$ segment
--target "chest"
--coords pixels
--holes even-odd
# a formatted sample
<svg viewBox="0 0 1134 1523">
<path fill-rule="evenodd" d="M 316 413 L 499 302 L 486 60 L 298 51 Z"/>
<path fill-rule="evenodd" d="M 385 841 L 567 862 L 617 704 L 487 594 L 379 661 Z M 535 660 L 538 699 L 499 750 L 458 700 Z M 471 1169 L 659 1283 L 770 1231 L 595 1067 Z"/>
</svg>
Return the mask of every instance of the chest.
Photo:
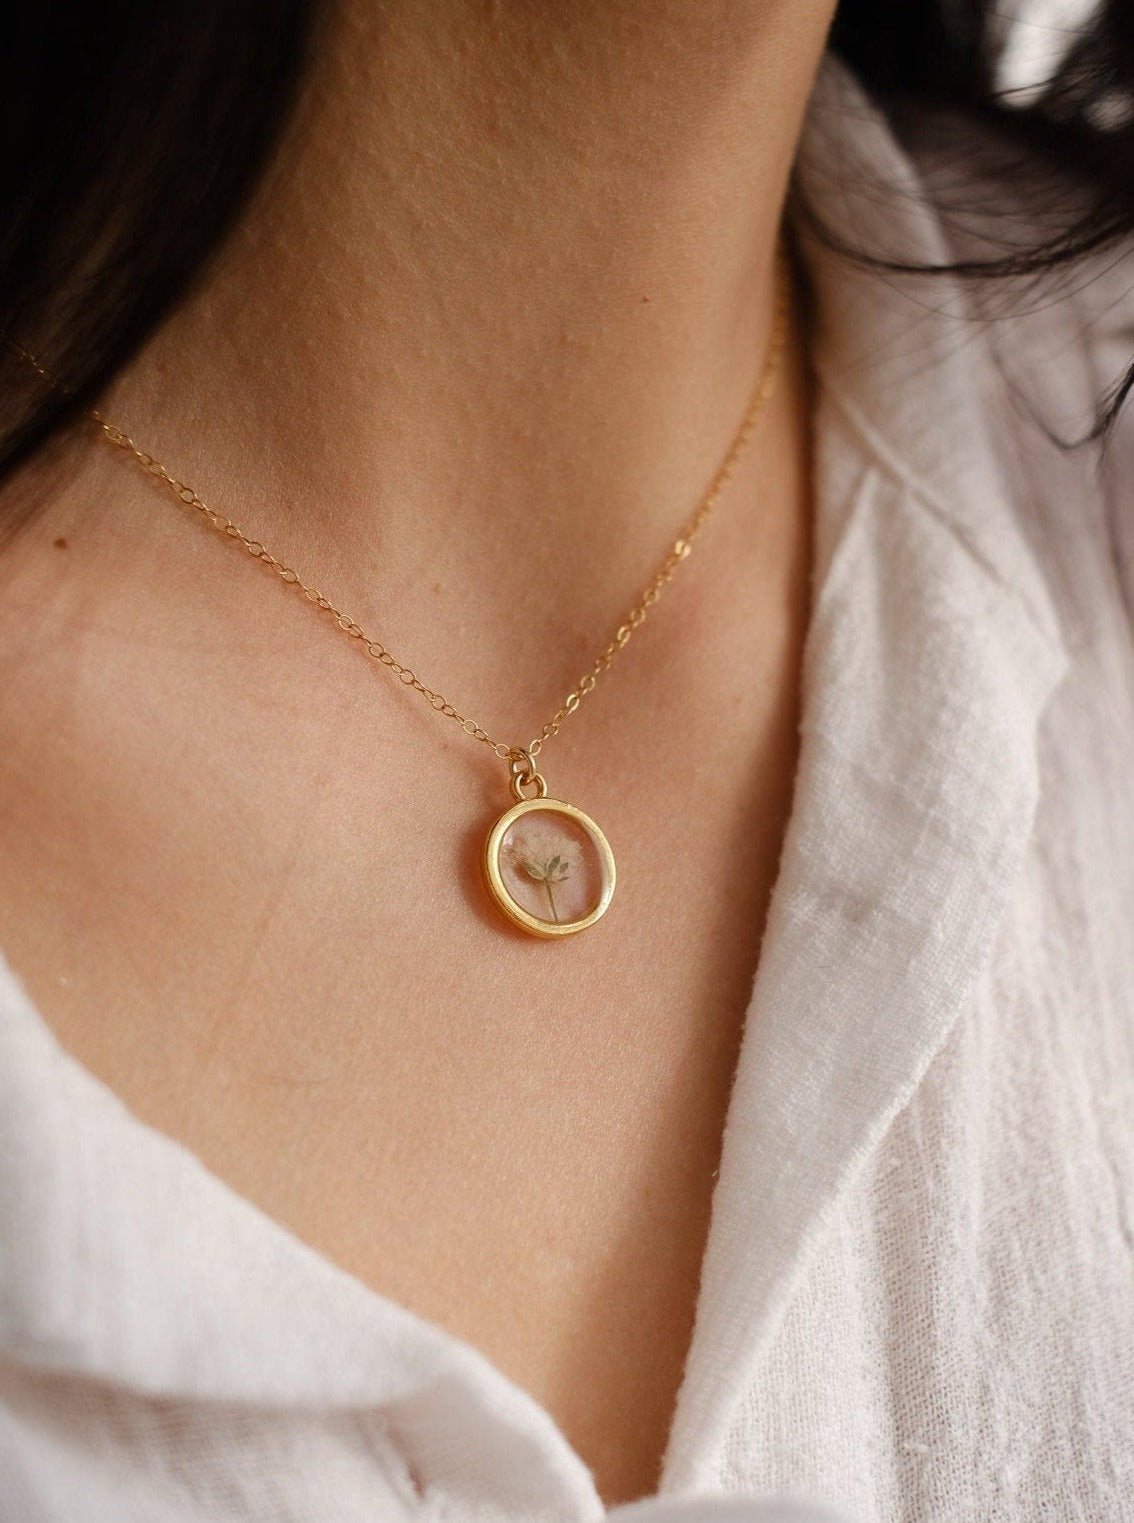
<svg viewBox="0 0 1134 1523">
<path fill-rule="evenodd" d="M 600 821 L 619 860 L 616 901 L 595 928 L 555 943 L 529 938 L 506 923 L 479 882 L 479 850 L 492 819 L 509 803 L 503 768 L 477 772 L 385 744 L 380 719 L 298 728 L 290 705 L 202 697 L 195 709 L 171 671 L 116 710 L 75 699 L 45 715 L 26 667 L 21 702 L 8 708 L 0 930 L 6 953 L 63 1043 L 145 1121 L 183 1142 L 218 1176 L 368 1286 L 471 1343 L 549 1409 L 612 1500 L 653 1490 L 690 1335 L 721 1137 L 745 1008 L 792 794 L 797 646 L 790 646 L 761 712 L 724 724 L 722 757 L 700 758 L 661 711 L 644 719 L 639 741 L 652 766 L 575 768 L 567 751 L 551 783 Z"/>
</svg>

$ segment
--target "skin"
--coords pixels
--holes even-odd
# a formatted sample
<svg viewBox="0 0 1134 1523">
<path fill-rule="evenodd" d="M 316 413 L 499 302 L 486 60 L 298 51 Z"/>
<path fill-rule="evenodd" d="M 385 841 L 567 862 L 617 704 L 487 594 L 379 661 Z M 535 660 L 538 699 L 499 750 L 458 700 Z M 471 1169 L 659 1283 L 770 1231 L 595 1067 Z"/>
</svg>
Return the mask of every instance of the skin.
<svg viewBox="0 0 1134 1523">
<path fill-rule="evenodd" d="M 550 1410 L 612 1504 L 655 1490 L 690 1336 L 731 1076 L 792 796 L 810 567 L 806 339 L 800 310 L 776 398 L 695 554 L 542 760 L 551 791 L 592 812 L 614 844 L 621 879 L 613 909 L 592 932 L 552 945 L 512 932 L 485 901 L 476 871 L 479 842 L 508 799 L 504 765 L 359 655 L 327 620 L 83 432 L 34 473 L 41 512 L 0 558 L 0 943 L 59 1039 L 144 1120 L 187 1143 L 214 1172 L 355 1276 L 475 1345 Z M 770 323 L 773 247 L 800 121 L 832 8 L 828 0 L 647 0 L 564 6 L 545 0 L 346 0 L 321 38 L 308 92 L 284 150 L 222 258 L 101 405 L 206 498 L 291 562 L 492 733 L 522 744 L 555 708 L 620 620 L 710 479 L 746 406 Z"/>
</svg>

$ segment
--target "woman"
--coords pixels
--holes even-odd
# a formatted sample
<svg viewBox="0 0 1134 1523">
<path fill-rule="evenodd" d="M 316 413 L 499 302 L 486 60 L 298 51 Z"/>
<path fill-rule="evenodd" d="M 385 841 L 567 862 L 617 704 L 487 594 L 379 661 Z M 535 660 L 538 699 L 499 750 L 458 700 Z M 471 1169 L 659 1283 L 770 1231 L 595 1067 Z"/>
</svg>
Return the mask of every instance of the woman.
<svg viewBox="0 0 1134 1523">
<path fill-rule="evenodd" d="M 849 1520 L 1120 1519 L 1134 1503 L 1131 1080 L 1134 690 L 1127 575 L 1134 528 L 1120 417 L 1103 452 L 1095 422 L 1127 360 L 1131 49 L 1125 6 L 1097 15 L 1050 93 L 1022 112 L 991 100 L 992 15 L 823 0 L 567 6 L 451 0 L 340 0 L 331 6 L 110 8 L 60 36 L 29 6 L 14 44 L 6 298 L 9 539 L 0 558 L 1 1083 L 0 1514 L 10 1519 L 591 1519 L 638 1498 L 641 1517 L 837 1516 Z"/>
</svg>

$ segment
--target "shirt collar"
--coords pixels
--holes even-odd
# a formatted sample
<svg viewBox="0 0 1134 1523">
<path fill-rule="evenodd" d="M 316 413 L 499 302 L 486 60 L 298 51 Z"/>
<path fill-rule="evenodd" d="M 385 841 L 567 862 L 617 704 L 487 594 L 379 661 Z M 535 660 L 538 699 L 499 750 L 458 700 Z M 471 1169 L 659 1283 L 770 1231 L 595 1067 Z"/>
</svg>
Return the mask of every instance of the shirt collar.
<svg viewBox="0 0 1134 1523">
<path fill-rule="evenodd" d="M 1000 385 L 981 323 L 967 317 L 966 292 L 949 276 L 900 277 L 857 265 L 804 230 L 803 253 L 814 300 L 814 365 L 817 379 L 816 538 L 811 619 L 805 649 L 801 750 L 795 796 L 739 1059 L 704 1265 L 699 1312 L 665 1468 L 665 1489 L 694 1490 L 719 1475 L 729 1426 L 826 1222 L 945 1039 L 980 979 L 1024 857 L 1038 794 L 1037 735 L 1042 712 L 1069 663 L 1052 599 L 997 461 L 994 429 L 1012 424 L 999 407 Z M 849 74 L 827 59 L 814 93 L 798 162 L 802 193 L 820 221 L 849 243 L 913 263 L 947 262 L 950 252 L 909 162 Z"/>
</svg>

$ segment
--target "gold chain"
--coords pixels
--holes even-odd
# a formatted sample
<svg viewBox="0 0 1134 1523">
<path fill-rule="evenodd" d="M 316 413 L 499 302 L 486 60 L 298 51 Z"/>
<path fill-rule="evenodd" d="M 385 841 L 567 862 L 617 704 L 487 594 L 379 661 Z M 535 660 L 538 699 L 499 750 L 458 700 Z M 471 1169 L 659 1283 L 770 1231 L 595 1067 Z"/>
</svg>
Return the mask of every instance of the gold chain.
<svg viewBox="0 0 1134 1523">
<path fill-rule="evenodd" d="M 479 723 L 459 712 L 442 694 L 428 687 L 380 641 L 369 636 L 359 624 L 254 538 L 205 502 L 193 488 L 177 478 L 149 452 L 142 450 L 126 432 L 93 408 L 90 413 L 108 443 L 127 452 L 146 473 L 164 482 L 183 504 L 199 512 L 214 529 L 237 542 L 254 558 L 263 562 L 314 605 L 333 617 L 339 629 L 358 641 L 365 653 L 395 674 L 404 685 L 422 694 L 436 712 L 456 720 L 469 736 L 488 745 L 499 758 L 523 764 L 526 779 L 545 742 L 555 735 L 641 624 L 682 561 L 688 557 L 694 541 L 731 478 L 752 435 L 759 413 L 772 395 L 788 334 L 791 287 L 786 254 L 779 248 L 776 261 L 776 290 L 773 319 L 764 361 L 745 416 L 713 480 L 644 590 L 592 665 L 526 748 L 517 748 L 492 738 Z M 40 363 L 20 346 L 16 346 L 44 378 L 58 385 Z"/>
</svg>

